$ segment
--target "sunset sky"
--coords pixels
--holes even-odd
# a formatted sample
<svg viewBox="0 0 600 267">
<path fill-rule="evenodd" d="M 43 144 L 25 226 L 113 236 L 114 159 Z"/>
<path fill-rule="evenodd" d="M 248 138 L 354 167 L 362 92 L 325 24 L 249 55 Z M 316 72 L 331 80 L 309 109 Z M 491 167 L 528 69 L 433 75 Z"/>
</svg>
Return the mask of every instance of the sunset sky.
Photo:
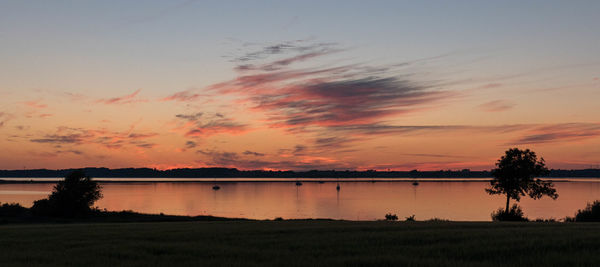
<svg viewBox="0 0 600 267">
<path fill-rule="evenodd" d="M 140 167 L 167 168 L 224 166 L 242 169 L 359 169 L 395 170 L 488 169 L 510 147 L 531 148 L 544 158 L 550 168 L 588 168 L 600 165 L 600 1 L 443 1 L 121 1 L 14 1 L 0 1 L 0 169 L 103 167 Z"/>
</svg>

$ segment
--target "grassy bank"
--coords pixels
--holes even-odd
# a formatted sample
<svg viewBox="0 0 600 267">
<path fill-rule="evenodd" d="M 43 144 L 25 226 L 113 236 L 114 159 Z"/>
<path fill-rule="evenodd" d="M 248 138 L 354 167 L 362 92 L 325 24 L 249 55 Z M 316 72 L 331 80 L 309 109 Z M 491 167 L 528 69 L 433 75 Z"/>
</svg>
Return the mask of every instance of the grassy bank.
<svg viewBox="0 0 600 267">
<path fill-rule="evenodd" d="M 230 265 L 258 266 L 347 265 L 397 266 L 402 265 L 442 265 L 469 266 L 492 265 L 551 265 L 555 266 L 576 265 L 596 265 L 600 259 L 600 223 L 478 223 L 444 222 L 356 222 L 334 221 L 232 221 L 206 222 L 176 222 L 52 224 L 0 225 L 0 266 L 21 266 L 42 265 L 65 266 L 104 266 L 125 265 L 129 266 Z"/>
<path fill-rule="evenodd" d="M 15 216 L 0 216 L 0 225 L 5 224 L 25 224 L 48 223 L 127 223 L 150 222 L 179 222 L 202 221 L 239 221 L 247 219 L 228 218 L 211 216 L 183 216 L 175 215 L 153 214 L 140 213 L 131 211 L 94 211 L 87 216 L 83 217 L 70 218 L 58 217 L 50 217 L 36 216 L 32 215 L 28 208 L 23 213 Z"/>
</svg>

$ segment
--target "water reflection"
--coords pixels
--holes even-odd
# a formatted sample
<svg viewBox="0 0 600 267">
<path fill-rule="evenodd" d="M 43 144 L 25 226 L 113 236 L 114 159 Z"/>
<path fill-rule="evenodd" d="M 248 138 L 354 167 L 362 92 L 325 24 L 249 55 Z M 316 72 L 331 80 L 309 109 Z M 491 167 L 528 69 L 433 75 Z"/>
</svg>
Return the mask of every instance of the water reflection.
<svg viewBox="0 0 600 267">
<path fill-rule="evenodd" d="M 415 186 L 412 181 L 396 182 L 340 182 L 340 190 L 336 189 L 338 183 L 333 181 L 323 182 L 305 182 L 300 186 L 292 182 L 236 182 L 218 183 L 220 190 L 213 190 L 214 183 L 155 183 L 151 182 L 125 183 L 102 183 L 104 197 L 96 205 L 109 210 L 131 210 L 147 213 L 158 213 L 186 215 L 207 215 L 261 219 L 272 219 L 276 217 L 291 218 L 327 218 L 357 220 L 367 220 L 382 219 L 386 213 L 396 213 L 401 220 L 414 214 L 418 220 L 434 218 L 477 221 L 490 220 L 490 212 L 504 205 L 504 198 L 500 196 L 489 196 L 483 190 L 489 182 L 421 182 Z M 560 218 L 571 216 L 588 202 L 600 198 L 600 182 L 557 182 L 555 185 L 560 196 L 556 201 L 546 198 L 539 200 L 523 199 L 520 204 L 528 218 Z M 52 190 L 53 184 L 34 184 L 0 184 L 0 202 L 18 202 L 25 206 L 31 206 L 34 200 L 43 198 Z"/>
</svg>

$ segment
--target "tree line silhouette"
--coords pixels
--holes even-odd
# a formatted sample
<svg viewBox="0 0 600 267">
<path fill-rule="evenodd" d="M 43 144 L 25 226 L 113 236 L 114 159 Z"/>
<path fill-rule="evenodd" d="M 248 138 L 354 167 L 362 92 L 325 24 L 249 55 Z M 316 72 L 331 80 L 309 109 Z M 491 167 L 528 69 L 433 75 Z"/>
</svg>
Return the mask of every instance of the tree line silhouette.
<svg viewBox="0 0 600 267">
<path fill-rule="evenodd" d="M 55 170 L 43 169 L 21 170 L 0 170 L 0 177 L 14 177 L 19 178 L 42 177 L 64 177 L 73 171 L 82 170 L 88 175 L 98 178 L 489 178 L 493 177 L 492 171 L 472 171 L 468 169 L 457 170 L 419 171 L 418 170 L 406 171 L 379 171 L 371 170 L 363 171 L 339 170 L 283 171 L 241 170 L 233 168 L 186 168 L 163 170 L 148 168 L 124 168 L 120 169 L 98 168 L 84 168 L 82 169 L 67 169 Z M 564 170 L 550 170 L 538 177 L 600 177 L 600 169 Z"/>
</svg>

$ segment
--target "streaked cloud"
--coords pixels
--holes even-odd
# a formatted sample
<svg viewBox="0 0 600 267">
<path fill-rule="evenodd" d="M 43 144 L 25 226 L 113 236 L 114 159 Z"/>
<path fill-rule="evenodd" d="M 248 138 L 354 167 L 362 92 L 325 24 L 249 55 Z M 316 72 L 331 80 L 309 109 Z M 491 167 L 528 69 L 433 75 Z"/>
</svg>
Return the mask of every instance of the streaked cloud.
<svg viewBox="0 0 600 267">
<path fill-rule="evenodd" d="M 152 148 L 157 145 L 146 140 L 157 136 L 159 134 L 153 133 L 140 133 L 114 132 L 101 129 L 99 130 L 95 130 L 79 128 L 63 127 L 59 127 L 55 133 L 47 134 L 40 137 L 28 139 L 30 142 L 57 145 L 87 145 L 91 144 L 103 146 L 103 147 L 113 149 L 119 149 L 128 146 L 133 146 L 141 148 Z"/>
<path fill-rule="evenodd" d="M 129 104 L 141 102 L 145 102 L 149 101 L 145 99 L 141 99 L 137 97 L 141 91 L 141 89 L 139 89 L 134 92 L 130 94 L 124 96 L 105 99 L 101 99 L 96 101 L 97 103 L 110 104 Z"/>
<path fill-rule="evenodd" d="M 194 93 L 192 89 L 191 89 L 183 91 L 177 92 L 169 96 L 159 99 L 162 101 L 176 101 L 180 102 L 193 101 L 197 100 L 201 97 L 207 95 L 203 95 L 198 93 Z"/>
<path fill-rule="evenodd" d="M 197 145 L 198 144 L 194 141 L 188 140 L 190 141 L 186 141 L 185 146 L 186 149 L 191 149 L 196 147 Z"/>
<path fill-rule="evenodd" d="M 30 101 L 22 102 L 25 106 L 36 109 L 43 109 L 48 107 L 47 104 L 43 104 L 41 100 L 33 100 L 35 101 Z"/>
<path fill-rule="evenodd" d="M 366 138 L 372 128 L 395 127 L 387 124 L 387 120 L 427 108 L 434 108 L 439 104 L 453 99 L 458 93 L 442 89 L 442 82 L 412 79 L 413 73 L 402 69 L 415 62 L 402 62 L 394 64 L 375 66 L 358 63 L 337 65 L 328 56 L 346 50 L 333 43 L 313 43 L 303 40 L 265 46 L 237 57 L 231 61 L 238 64 L 234 68 L 239 74 L 236 78 L 209 86 L 215 95 L 230 95 L 238 98 L 237 103 L 250 105 L 252 110 L 266 116 L 266 122 L 269 127 L 283 129 L 291 133 L 303 133 L 315 134 L 313 148 L 322 149 L 338 147 Z M 347 133 L 352 127 L 363 128 L 362 137 L 348 136 L 339 136 L 343 127 Z M 377 134 L 384 134 L 380 129 Z M 303 67 L 298 67 L 301 61 Z M 333 62 L 329 64 L 323 62 Z"/>
<path fill-rule="evenodd" d="M 564 123 L 562 124 L 558 124 L 544 125 L 536 127 L 527 132 L 516 140 L 515 140 L 510 143 L 519 144 L 534 144 L 558 142 L 579 141 L 587 139 L 598 138 L 600 137 L 600 123 Z"/>
<path fill-rule="evenodd" d="M 197 154 L 202 155 L 204 159 L 196 161 L 199 164 L 205 166 L 215 166 L 234 167 L 244 169 L 273 169 L 277 170 L 286 169 L 302 170 L 323 169 L 338 169 L 355 168 L 349 163 L 345 163 L 331 158 L 311 156 L 304 156 L 291 159 L 278 160 L 258 159 L 252 155 L 240 154 L 235 152 L 231 152 L 210 150 L 198 150 Z"/>
<path fill-rule="evenodd" d="M 499 112 L 508 110 L 514 107 L 516 104 L 510 101 L 506 100 L 495 100 L 493 101 L 487 102 L 482 104 L 478 106 L 478 108 L 484 111 L 491 112 Z"/>
<path fill-rule="evenodd" d="M 247 150 L 242 153 L 245 155 L 249 155 L 263 157 L 261 156 L 265 156 L 265 154 L 263 153 L 256 152 Z"/>
<path fill-rule="evenodd" d="M 189 137 L 207 137 L 212 135 L 224 133 L 235 134 L 246 132 L 248 129 L 248 125 L 236 122 L 230 118 L 226 118 L 223 114 L 217 113 L 211 114 L 207 114 L 200 112 L 190 114 L 178 114 L 174 116 L 181 121 L 178 125 L 174 130 L 184 132 L 184 136 Z"/>
</svg>

